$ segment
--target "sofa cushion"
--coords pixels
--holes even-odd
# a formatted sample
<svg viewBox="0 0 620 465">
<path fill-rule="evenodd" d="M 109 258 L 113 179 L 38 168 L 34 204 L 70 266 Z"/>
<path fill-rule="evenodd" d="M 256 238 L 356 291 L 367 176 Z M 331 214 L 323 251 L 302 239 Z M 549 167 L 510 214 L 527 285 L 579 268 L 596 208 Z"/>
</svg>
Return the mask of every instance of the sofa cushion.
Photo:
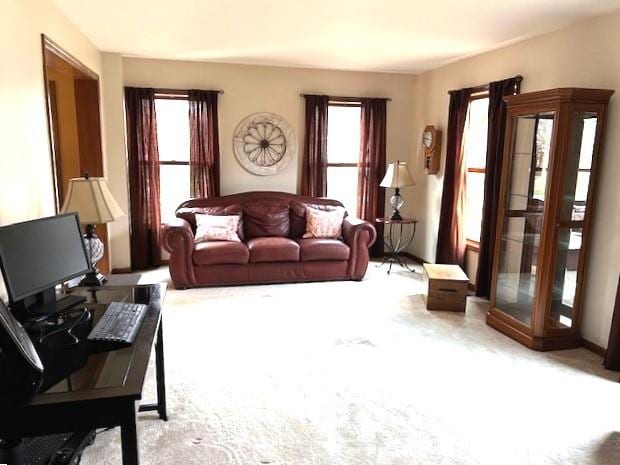
<svg viewBox="0 0 620 465">
<path fill-rule="evenodd" d="M 300 247 L 298 243 L 288 238 L 282 237 L 260 237 L 249 240 L 247 244 L 250 254 L 250 263 L 269 262 L 288 262 L 299 261 L 300 255 Z"/>
<path fill-rule="evenodd" d="M 350 257 L 350 248 L 343 242 L 337 239 L 315 238 L 309 238 L 307 239 L 296 239 L 300 246 L 301 261 L 318 261 L 339 260 L 337 261 L 348 260 Z"/>
<path fill-rule="evenodd" d="M 215 241 L 196 243 L 193 254 L 193 261 L 195 265 L 201 266 L 205 265 L 228 264 L 248 264 L 250 255 L 248 248 L 243 242 Z"/>
<path fill-rule="evenodd" d="M 290 231 L 289 212 L 289 208 L 287 204 L 277 203 L 259 203 L 255 204 L 249 204 L 245 206 L 243 210 L 244 216 L 243 220 L 244 234 L 246 239 L 250 239 L 260 237 L 272 237 L 276 236 L 287 237 Z"/>
<path fill-rule="evenodd" d="M 304 203 L 296 200 L 290 201 L 290 237 L 295 238 L 301 238 L 306 231 L 306 208 L 308 207 L 323 211 L 331 211 L 343 208 L 339 206 L 314 203 Z M 345 217 L 348 215 L 345 212 Z"/>
<path fill-rule="evenodd" d="M 198 214 L 204 214 L 221 216 L 232 215 L 240 215 L 239 227 L 237 233 L 240 239 L 244 241 L 243 228 L 243 207 L 239 204 L 232 204 L 225 206 L 201 207 L 185 207 L 179 208 L 176 212 L 176 216 L 185 220 L 189 223 L 195 233 L 197 227 L 195 215 Z"/>
</svg>

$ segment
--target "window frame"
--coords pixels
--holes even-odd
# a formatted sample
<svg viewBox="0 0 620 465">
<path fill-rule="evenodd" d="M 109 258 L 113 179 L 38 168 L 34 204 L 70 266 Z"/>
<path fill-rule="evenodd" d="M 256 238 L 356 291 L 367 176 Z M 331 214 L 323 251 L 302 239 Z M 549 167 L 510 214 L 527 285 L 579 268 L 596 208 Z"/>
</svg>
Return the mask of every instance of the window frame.
<svg viewBox="0 0 620 465">
<path fill-rule="evenodd" d="M 469 111 L 469 106 L 473 101 L 482 99 L 489 98 L 489 89 L 488 85 L 476 87 L 472 93 L 469 98 L 468 105 L 468 113 Z M 466 250 L 476 252 L 480 252 L 480 242 L 466 237 Z M 484 174 L 486 179 L 487 170 L 486 163 L 484 168 L 474 167 L 466 167 L 466 177 L 470 172 L 473 173 Z M 488 124 L 487 126 L 487 138 L 488 136 Z M 465 191 L 465 195 L 467 195 L 467 191 Z M 483 208 L 484 204 L 480 207 Z"/>
<path fill-rule="evenodd" d="M 361 99 L 351 98 L 331 98 L 328 102 L 328 107 L 354 107 L 361 108 L 362 104 Z M 359 156 L 357 162 L 341 163 L 329 163 L 329 157 L 327 156 L 326 170 L 329 170 L 330 167 L 335 168 L 357 168 L 359 174 Z M 360 132 L 361 130 L 361 122 L 360 124 Z M 329 132 L 327 137 L 329 138 Z"/>
<path fill-rule="evenodd" d="M 189 95 L 187 91 L 183 91 L 167 89 L 156 89 L 154 95 L 154 100 L 189 100 Z M 162 161 L 161 158 L 158 163 L 160 165 L 185 165 L 189 166 L 191 161 L 166 160 Z"/>
<path fill-rule="evenodd" d="M 355 99 L 337 99 L 331 100 L 331 98 L 328 102 L 328 107 L 332 106 L 337 107 L 356 107 L 361 108 L 361 100 Z M 359 167 L 359 160 L 355 163 L 329 163 L 329 159 L 328 157 L 327 167 Z M 328 136 L 329 139 L 329 133 Z"/>
<path fill-rule="evenodd" d="M 167 89 L 155 89 L 154 96 L 154 100 L 189 100 L 189 94 L 187 91 Z M 186 161 L 178 160 L 164 160 L 158 159 L 158 167 L 165 166 L 190 166 L 191 162 L 190 160 Z M 161 206 L 161 191 L 159 201 Z M 188 184 L 190 181 L 188 178 Z"/>
</svg>

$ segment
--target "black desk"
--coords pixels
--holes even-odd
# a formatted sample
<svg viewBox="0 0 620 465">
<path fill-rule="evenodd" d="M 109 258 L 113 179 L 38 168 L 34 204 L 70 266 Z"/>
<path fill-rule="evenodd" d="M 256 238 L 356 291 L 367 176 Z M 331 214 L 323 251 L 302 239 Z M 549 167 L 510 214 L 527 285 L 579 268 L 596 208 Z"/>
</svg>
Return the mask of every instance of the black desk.
<svg viewBox="0 0 620 465">
<path fill-rule="evenodd" d="M 0 416 L 0 437 L 27 437 L 116 426 L 121 426 L 122 456 L 124 465 L 137 465 L 139 461 L 136 412 L 156 410 L 162 420 L 167 420 L 165 390 L 162 316 L 166 284 L 141 286 L 106 286 L 96 289 L 76 288 L 71 293 L 87 296 L 89 308 L 94 309 L 94 322 L 98 320 L 105 310 L 107 302 L 124 301 L 149 304 L 150 308 L 133 345 L 124 349 L 89 355 L 86 365 L 45 392 L 35 396 L 27 403 L 12 406 Z M 157 404 L 136 406 L 140 399 L 152 348 L 155 342 L 156 360 Z"/>
</svg>

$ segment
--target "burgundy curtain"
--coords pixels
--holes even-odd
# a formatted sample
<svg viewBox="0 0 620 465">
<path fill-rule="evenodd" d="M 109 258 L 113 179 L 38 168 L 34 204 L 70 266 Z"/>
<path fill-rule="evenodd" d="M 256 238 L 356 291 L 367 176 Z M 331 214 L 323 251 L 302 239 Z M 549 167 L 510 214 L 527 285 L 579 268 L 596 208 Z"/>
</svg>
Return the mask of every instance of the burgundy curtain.
<svg viewBox="0 0 620 465">
<path fill-rule="evenodd" d="M 327 148 L 328 114 L 329 97 L 322 95 L 305 95 L 305 129 L 304 156 L 302 169 L 301 192 L 302 195 L 315 197 L 324 197 L 327 193 Z"/>
<path fill-rule="evenodd" d="M 497 223 L 497 215 L 500 199 L 500 190 L 506 118 L 506 105 L 503 98 L 508 95 L 519 93 L 521 76 L 489 83 L 488 133 L 487 144 L 486 169 L 479 250 L 479 255 L 476 282 L 476 296 L 489 297 L 492 279 L 493 257 L 495 245 L 495 238 Z"/>
<path fill-rule="evenodd" d="M 379 99 L 363 98 L 361 102 L 361 117 L 360 154 L 358 175 L 357 216 L 370 222 L 377 227 L 377 240 L 370 250 L 371 257 L 379 257 L 383 255 L 384 248 L 382 224 L 375 224 L 376 218 L 385 216 L 385 189 L 379 186 L 386 170 L 386 141 L 387 135 L 386 131 L 387 125 L 386 99 Z"/>
<path fill-rule="evenodd" d="M 220 163 L 218 121 L 218 91 L 192 90 L 188 91 L 189 101 L 190 147 L 190 191 L 192 197 L 201 198 L 207 198 L 219 196 L 220 190 Z"/>
<path fill-rule="evenodd" d="M 465 185 L 465 174 L 466 168 L 463 154 L 462 145 L 469 100 L 472 92 L 469 88 L 450 92 L 450 101 L 448 123 L 445 169 L 436 255 L 436 263 L 457 264 L 463 266 L 465 251 L 465 241 L 463 219 L 464 210 L 463 193 Z"/>
<path fill-rule="evenodd" d="M 131 221 L 131 265 L 133 270 L 140 270 L 161 265 L 160 244 L 161 229 L 160 214 L 160 198 L 159 159 L 157 137 L 154 89 L 137 88 L 125 87 L 125 99 L 127 134 Z"/>
</svg>

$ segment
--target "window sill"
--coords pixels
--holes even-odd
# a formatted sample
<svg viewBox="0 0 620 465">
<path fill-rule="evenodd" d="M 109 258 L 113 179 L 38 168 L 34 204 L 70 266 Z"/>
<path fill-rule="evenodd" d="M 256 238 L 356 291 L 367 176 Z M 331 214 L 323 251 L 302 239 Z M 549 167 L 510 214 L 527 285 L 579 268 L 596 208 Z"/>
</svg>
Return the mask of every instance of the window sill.
<svg viewBox="0 0 620 465">
<path fill-rule="evenodd" d="M 466 241 L 466 250 L 469 251 L 479 253 L 480 249 L 480 242 L 468 239 Z"/>
</svg>

